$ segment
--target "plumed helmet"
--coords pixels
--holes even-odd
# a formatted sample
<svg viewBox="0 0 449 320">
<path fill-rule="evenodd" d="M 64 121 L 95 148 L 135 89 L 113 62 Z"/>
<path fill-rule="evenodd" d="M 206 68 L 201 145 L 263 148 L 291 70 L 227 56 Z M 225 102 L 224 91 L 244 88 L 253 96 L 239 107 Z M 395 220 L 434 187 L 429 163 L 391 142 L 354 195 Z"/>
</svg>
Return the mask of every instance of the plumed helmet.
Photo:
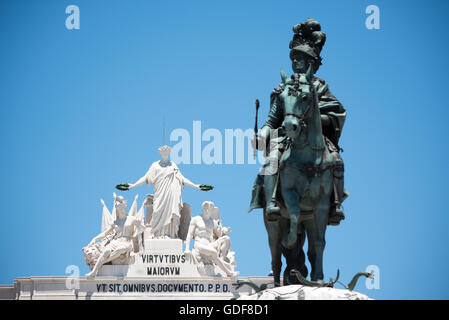
<svg viewBox="0 0 449 320">
<path fill-rule="evenodd" d="M 290 42 L 289 46 L 290 50 L 291 48 L 290 55 L 291 60 L 294 52 L 302 52 L 306 54 L 312 58 L 314 62 L 314 71 L 318 70 L 322 60 L 320 54 L 326 40 L 326 34 L 321 31 L 321 26 L 319 22 L 313 19 L 309 18 L 303 23 L 298 24 L 293 27 L 294 34 L 293 38 Z"/>
</svg>

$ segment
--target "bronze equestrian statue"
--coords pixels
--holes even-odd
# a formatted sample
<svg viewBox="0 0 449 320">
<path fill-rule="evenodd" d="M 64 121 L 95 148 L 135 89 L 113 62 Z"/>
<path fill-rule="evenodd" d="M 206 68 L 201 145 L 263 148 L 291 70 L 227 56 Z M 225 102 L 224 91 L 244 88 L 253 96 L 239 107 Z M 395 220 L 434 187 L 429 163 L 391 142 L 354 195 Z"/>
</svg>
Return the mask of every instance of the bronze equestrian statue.
<svg viewBox="0 0 449 320">
<path fill-rule="evenodd" d="M 294 74 L 289 78 L 281 71 L 282 83 L 270 94 L 270 109 L 267 120 L 253 141 L 253 146 L 265 152 L 266 163 L 255 179 L 249 211 L 258 208 L 264 208 L 264 220 L 270 247 L 275 285 L 280 285 L 281 255 L 285 256 L 287 264 L 284 274 L 284 284 L 296 282 L 290 275 L 290 269 L 298 270 L 302 276 L 307 277 L 308 271 L 305 265 L 305 256 L 302 248 L 307 234 L 308 244 L 308 258 L 311 265 L 311 281 L 322 281 L 324 276 L 322 268 L 326 225 L 337 225 L 345 218 L 341 204 L 349 194 L 344 188 L 344 163 L 339 153 L 341 149 L 338 144 L 346 117 L 346 111 L 329 89 L 327 84 L 324 80 L 314 76 L 322 61 L 320 54 L 326 39 L 319 23 L 311 18 L 293 27 L 294 36 L 290 43 L 290 57 Z"/>
</svg>

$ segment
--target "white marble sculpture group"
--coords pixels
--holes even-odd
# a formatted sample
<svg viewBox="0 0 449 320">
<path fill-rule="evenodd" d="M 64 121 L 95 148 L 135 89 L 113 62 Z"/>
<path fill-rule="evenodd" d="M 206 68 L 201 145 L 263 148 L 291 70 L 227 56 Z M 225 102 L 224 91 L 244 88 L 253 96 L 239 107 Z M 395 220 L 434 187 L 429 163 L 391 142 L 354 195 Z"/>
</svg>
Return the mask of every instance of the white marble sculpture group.
<svg viewBox="0 0 449 320">
<path fill-rule="evenodd" d="M 239 273 L 234 271 L 236 265 L 234 257 L 235 253 L 230 250 L 230 229 L 222 226 L 219 210 L 212 201 L 205 201 L 202 205 L 202 214 L 192 218 L 190 206 L 182 202 L 182 190 L 185 184 L 200 190 L 199 185 L 193 183 L 182 175 L 176 164 L 169 160 L 170 147 L 164 145 L 158 149 L 162 159 L 153 163 L 145 175 L 135 183 L 129 185 L 129 189 L 137 187 L 145 183 L 154 186 L 154 194 L 147 195 L 140 209 L 137 210 L 137 195 L 130 209 L 127 214 L 127 201 L 121 196 L 114 195 L 113 210 L 111 214 L 102 199 L 103 211 L 101 233 L 93 239 L 83 250 L 85 260 L 92 271 L 85 276 L 91 278 L 96 276 L 103 265 L 108 264 L 117 264 L 124 265 L 134 263 L 136 254 L 142 251 L 145 241 L 149 239 L 180 239 L 184 241 L 186 249 L 184 253 L 191 263 L 197 264 L 201 274 L 207 275 L 214 274 L 208 268 L 217 266 L 227 277 L 235 277 Z M 193 250 L 190 250 L 190 240 L 194 240 Z"/>
</svg>

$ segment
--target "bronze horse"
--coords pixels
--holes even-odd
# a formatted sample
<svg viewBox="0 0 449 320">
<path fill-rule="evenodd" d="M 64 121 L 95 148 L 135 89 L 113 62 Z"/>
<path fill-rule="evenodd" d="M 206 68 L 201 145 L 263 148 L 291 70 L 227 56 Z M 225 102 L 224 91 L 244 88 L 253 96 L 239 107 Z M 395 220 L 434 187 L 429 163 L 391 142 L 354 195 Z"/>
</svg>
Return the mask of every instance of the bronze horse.
<svg viewBox="0 0 449 320">
<path fill-rule="evenodd" d="M 284 273 L 284 284 L 294 282 L 290 276 L 290 270 L 296 269 L 306 278 L 308 271 L 305 265 L 305 256 L 302 248 L 304 244 L 306 235 L 308 240 L 308 250 L 307 254 L 311 267 L 310 277 L 312 281 L 322 281 L 324 277 L 323 270 L 323 254 L 325 246 L 325 234 L 327 227 L 333 189 L 333 172 L 335 161 L 328 149 L 322 129 L 317 97 L 313 83 L 313 68 L 311 64 L 305 74 L 299 74 L 296 80 L 287 80 L 283 90 L 279 96 L 282 102 L 284 117 L 282 129 L 285 133 L 285 150 L 282 155 L 279 164 L 278 176 L 279 182 L 277 193 L 280 199 L 281 215 L 274 220 L 264 212 L 264 221 L 268 233 L 274 279 L 276 285 L 280 285 L 281 259 L 282 254 L 286 257 L 287 267 Z"/>
</svg>

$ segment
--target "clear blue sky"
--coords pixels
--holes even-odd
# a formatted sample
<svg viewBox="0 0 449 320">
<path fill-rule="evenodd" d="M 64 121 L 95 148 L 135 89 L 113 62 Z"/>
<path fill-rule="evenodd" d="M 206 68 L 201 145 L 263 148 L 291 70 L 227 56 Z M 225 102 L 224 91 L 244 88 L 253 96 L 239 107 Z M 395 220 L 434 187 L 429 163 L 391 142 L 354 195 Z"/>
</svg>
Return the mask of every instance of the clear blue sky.
<svg viewBox="0 0 449 320">
<path fill-rule="evenodd" d="M 167 134 L 176 127 L 192 131 L 192 121 L 201 119 L 203 129 L 253 128 L 255 97 L 261 100 L 260 125 L 268 112 L 269 94 L 280 82 L 279 69 L 291 73 L 288 45 L 293 25 L 311 17 L 320 21 L 328 39 L 322 53 L 324 61 L 317 75 L 327 80 L 333 93 L 344 104 L 348 114 L 341 142 L 346 169 L 346 187 L 352 194 L 345 204 L 346 219 L 341 226 L 328 228 L 325 256 L 325 278 L 334 277 L 338 267 L 344 282 L 349 282 L 353 274 L 372 264 L 379 265 L 381 273 L 381 290 L 367 290 L 361 281 L 358 290 L 374 298 L 393 299 L 448 299 L 448 236 L 449 218 L 447 184 L 449 180 L 447 123 L 448 49 L 447 22 L 449 3 L 445 1 L 213 1 L 44 1 L 0 0 L 0 135 L 2 150 L 0 177 L 0 190 L 3 199 L 0 241 L 0 283 L 8 284 L 20 276 L 64 275 L 66 266 L 79 265 L 83 274 L 88 271 L 81 250 L 100 230 L 102 197 L 111 208 L 113 187 L 118 183 L 137 180 L 159 156 L 156 148 L 162 144 L 162 118 L 166 119 Z M 213 184 L 216 189 L 206 194 L 187 187 L 182 196 L 198 215 L 203 200 L 212 200 L 220 207 L 224 224 L 232 227 L 232 245 L 241 275 L 266 275 L 270 269 L 269 250 L 261 213 L 247 213 L 253 180 L 258 170 L 258 165 L 181 165 L 183 174 L 195 182 Z M 65 7 L 71 4 L 79 5 L 81 13 L 81 29 L 69 31 L 65 26 Z M 381 30 L 367 30 L 365 9 L 370 3 L 380 7 Z M 125 194 L 130 201 L 137 192 L 142 197 L 151 190 L 144 186 Z"/>
</svg>

